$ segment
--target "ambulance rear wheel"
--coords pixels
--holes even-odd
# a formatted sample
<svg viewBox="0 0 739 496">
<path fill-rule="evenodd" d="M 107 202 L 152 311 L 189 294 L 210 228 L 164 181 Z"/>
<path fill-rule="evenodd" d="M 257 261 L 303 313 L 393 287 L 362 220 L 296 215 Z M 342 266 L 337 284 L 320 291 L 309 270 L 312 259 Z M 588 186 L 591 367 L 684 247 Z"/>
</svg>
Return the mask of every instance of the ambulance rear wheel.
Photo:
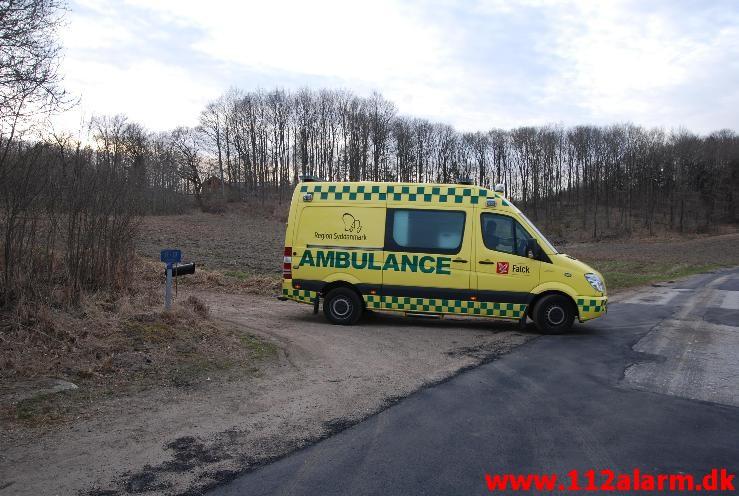
<svg viewBox="0 0 739 496">
<path fill-rule="evenodd" d="M 533 319 L 540 332 L 551 334 L 557 334 L 570 330 L 574 321 L 575 315 L 571 302 L 565 297 L 560 295 L 549 295 L 544 297 L 536 304 L 533 314 Z"/>
<path fill-rule="evenodd" d="M 345 287 L 339 287 L 329 291 L 324 299 L 323 306 L 325 316 L 332 324 L 343 325 L 353 325 L 359 320 L 362 314 L 363 307 L 362 302 L 358 294 L 354 291 Z"/>
</svg>

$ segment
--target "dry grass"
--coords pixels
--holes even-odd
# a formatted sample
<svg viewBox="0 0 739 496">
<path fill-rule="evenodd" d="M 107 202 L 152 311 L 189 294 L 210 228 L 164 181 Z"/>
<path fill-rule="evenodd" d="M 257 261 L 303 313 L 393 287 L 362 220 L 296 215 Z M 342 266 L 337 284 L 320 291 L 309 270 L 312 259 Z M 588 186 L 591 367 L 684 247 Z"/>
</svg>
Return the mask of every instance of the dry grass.
<svg viewBox="0 0 739 496">
<path fill-rule="evenodd" d="M 224 213 L 216 214 L 193 211 L 184 215 L 146 217 L 142 222 L 136 252 L 141 256 L 155 260 L 159 260 L 159 251 L 163 248 L 180 248 L 183 253 L 183 259 L 209 271 L 219 271 L 223 274 L 230 272 L 238 275 L 237 279 L 270 274 L 278 276 L 281 272 L 282 252 L 285 234 L 286 206 L 274 205 L 267 206 L 242 204 L 230 204 Z"/>
<path fill-rule="evenodd" d="M 176 301 L 171 311 L 163 312 L 162 265 L 139 259 L 134 268 L 135 287 L 115 298 L 99 295 L 87 295 L 78 308 L 55 307 L 47 304 L 25 305 L 13 313 L 0 316 L 3 331 L 0 335 L 0 377 L 4 383 L 0 390 L 0 417 L 38 423 L 44 423 L 60 419 L 97 397 L 162 385 L 182 387 L 195 384 L 207 377 L 224 378 L 255 371 L 260 361 L 276 353 L 274 346 L 210 318 L 208 306 L 195 296 Z M 80 386 L 79 390 L 18 402 L 11 401 L 6 393 L 14 383 L 26 382 L 43 377 L 52 377 L 67 380 Z M 200 278 L 220 280 L 218 275 L 200 274 Z"/>
<path fill-rule="evenodd" d="M 193 289 L 197 288 L 243 294 L 253 294 L 269 296 L 276 295 L 280 292 L 281 274 L 252 274 L 236 270 L 230 270 L 220 271 L 197 268 L 195 275 L 178 278 L 177 284 L 184 288 Z M 162 270 L 160 265 L 159 270 Z"/>
<path fill-rule="evenodd" d="M 288 204 L 267 205 L 230 204 L 224 213 L 216 214 L 193 211 L 184 215 L 148 217 L 143 220 L 138 241 L 138 254 L 150 260 L 158 260 L 159 250 L 169 247 L 182 249 L 183 260 L 196 262 L 196 273 L 192 276 L 179 278 L 176 282 L 184 288 L 198 288 L 244 294 L 277 295 L 280 291 L 282 259 Z M 160 271 L 162 264 L 157 264 Z"/>
<path fill-rule="evenodd" d="M 673 235 L 593 243 L 583 243 L 561 246 L 561 251 L 573 255 L 596 268 L 603 273 L 609 290 L 614 290 L 682 277 L 719 268 L 739 265 L 739 251 L 736 247 L 739 243 L 739 233 L 734 232 L 715 236 L 698 236 L 684 237 Z"/>
</svg>

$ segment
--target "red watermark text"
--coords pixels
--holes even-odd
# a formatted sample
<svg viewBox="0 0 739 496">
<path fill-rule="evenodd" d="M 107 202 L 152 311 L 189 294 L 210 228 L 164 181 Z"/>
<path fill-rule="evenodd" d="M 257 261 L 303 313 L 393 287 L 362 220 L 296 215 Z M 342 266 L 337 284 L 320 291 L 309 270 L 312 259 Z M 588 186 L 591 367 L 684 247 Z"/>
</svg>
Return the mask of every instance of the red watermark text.
<svg viewBox="0 0 739 496">
<path fill-rule="evenodd" d="M 485 474 L 485 481 L 489 492 L 506 491 L 603 491 L 607 492 L 620 491 L 734 491 L 734 475 L 726 469 L 713 469 L 707 474 L 700 476 L 679 473 L 667 474 L 642 473 L 638 468 L 630 472 L 618 473 L 612 470 L 604 470 L 589 470 L 583 471 L 573 470 L 567 473 L 565 477 L 559 477 L 555 474 Z"/>
</svg>

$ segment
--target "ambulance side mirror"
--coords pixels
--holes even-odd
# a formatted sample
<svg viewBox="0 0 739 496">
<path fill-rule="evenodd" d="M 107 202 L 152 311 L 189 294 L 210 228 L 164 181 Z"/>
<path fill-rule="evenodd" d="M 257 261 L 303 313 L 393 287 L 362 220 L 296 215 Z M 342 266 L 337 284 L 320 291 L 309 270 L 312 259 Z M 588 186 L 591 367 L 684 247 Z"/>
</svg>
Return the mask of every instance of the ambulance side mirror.
<svg viewBox="0 0 739 496">
<path fill-rule="evenodd" d="M 526 256 L 531 259 L 536 260 L 541 260 L 543 252 L 537 240 L 532 238 L 528 240 L 526 251 Z"/>
</svg>

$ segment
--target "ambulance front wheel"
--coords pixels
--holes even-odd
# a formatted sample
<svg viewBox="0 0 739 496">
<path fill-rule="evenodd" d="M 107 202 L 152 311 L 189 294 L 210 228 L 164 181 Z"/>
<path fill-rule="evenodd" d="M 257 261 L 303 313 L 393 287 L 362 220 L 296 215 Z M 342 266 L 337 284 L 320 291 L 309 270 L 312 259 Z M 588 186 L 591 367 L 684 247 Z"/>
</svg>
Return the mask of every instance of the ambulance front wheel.
<svg viewBox="0 0 739 496">
<path fill-rule="evenodd" d="M 555 334 L 564 332 L 570 329 L 574 321 L 575 315 L 572 303 L 566 297 L 559 295 L 549 295 L 542 298 L 535 306 L 532 317 L 539 331 L 550 334 Z"/>
<path fill-rule="evenodd" d="M 324 298 L 323 307 L 325 316 L 332 324 L 343 325 L 353 325 L 360 319 L 363 309 L 362 301 L 356 292 L 346 287 L 339 287 L 329 291 Z"/>
</svg>

